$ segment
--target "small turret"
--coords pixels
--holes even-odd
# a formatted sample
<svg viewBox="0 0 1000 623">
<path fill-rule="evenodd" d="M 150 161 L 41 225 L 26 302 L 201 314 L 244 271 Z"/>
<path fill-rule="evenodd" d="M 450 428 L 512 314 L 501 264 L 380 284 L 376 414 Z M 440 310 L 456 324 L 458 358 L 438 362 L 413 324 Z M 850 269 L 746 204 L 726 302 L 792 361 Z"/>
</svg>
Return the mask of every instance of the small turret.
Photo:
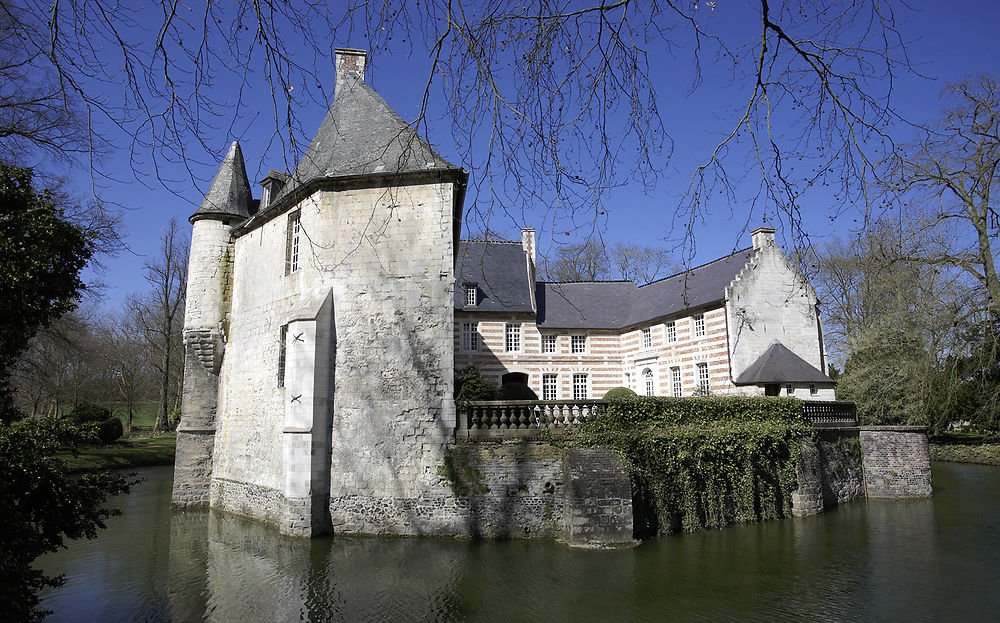
<svg viewBox="0 0 1000 623">
<path fill-rule="evenodd" d="M 238 142 L 233 142 L 201 206 L 189 219 L 193 225 L 188 270 L 187 296 L 183 332 L 186 357 L 185 361 L 181 419 L 178 430 L 172 505 L 182 507 L 207 506 L 209 499 L 219 376 L 225 348 L 228 314 L 232 289 L 232 227 L 245 221 L 250 215 L 252 198 L 242 153 Z"/>
</svg>

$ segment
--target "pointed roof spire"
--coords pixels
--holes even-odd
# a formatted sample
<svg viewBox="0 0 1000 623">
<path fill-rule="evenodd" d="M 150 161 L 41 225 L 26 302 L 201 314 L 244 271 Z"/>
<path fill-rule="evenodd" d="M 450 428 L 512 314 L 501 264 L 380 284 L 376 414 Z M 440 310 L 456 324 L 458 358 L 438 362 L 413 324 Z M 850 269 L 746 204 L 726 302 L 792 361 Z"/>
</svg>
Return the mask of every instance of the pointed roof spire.
<svg viewBox="0 0 1000 623">
<path fill-rule="evenodd" d="M 338 50 L 338 74 L 334 101 L 311 143 L 290 179 L 281 192 L 282 197 L 316 179 L 401 174 L 420 172 L 461 171 L 460 167 L 451 164 L 438 155 L 364 80 L 363 74 L 365 57 L 355 50 Z"/>
<path fill-rule="evenodd" d="M 249 217 L 249 205 L 252 197 L 243 157 L 238 141 L 234 140 L 213 182 L 200 207 L 190 218 L 190 222 L 206 218 L 218 218 L 235 217 L 242 220 Z"/>
</svg>

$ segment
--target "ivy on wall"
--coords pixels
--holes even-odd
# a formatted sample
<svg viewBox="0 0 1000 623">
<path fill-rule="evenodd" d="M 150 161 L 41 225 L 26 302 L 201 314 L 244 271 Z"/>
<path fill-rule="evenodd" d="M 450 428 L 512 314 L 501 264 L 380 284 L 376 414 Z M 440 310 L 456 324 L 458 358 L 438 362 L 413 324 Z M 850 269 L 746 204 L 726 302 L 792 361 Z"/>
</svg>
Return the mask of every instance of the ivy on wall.
<svg viewBox="0 0 1000 623">
<path fill-rule="evenodd" d="M 796 486 L 795 468 L 801 453 L 800 439 L 812 435 L 812 429 L 803 418 L 801 401 L 791 398 L 720 397 L 716 398 L 671 398 L 639 397 L 609 403 L 601 417 L 582 426 L 576 436 L 576 444 L 609 447 L 618 453 L 631 476 L 638 504 L 648 509 L 646 532 L 659 534 L 721 527 L 740 522 L 750 522 L 791 516 L 791 492 Z"/>
</svg>

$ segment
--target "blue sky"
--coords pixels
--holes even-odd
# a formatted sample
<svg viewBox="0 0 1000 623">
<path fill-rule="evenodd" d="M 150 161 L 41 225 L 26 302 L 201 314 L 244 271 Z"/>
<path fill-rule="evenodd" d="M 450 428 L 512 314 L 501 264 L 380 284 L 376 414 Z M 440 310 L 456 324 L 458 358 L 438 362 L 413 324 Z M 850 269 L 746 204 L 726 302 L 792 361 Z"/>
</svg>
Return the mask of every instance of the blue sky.
<svg viewBox="0 0 1000 623">
<path fill-rule="evenodd" d="M 724 77 L 713 74 L 709 58 L 705 82 L 694 93 L 687 93 L 694 72 L 682 62 L 683 49 L 675 59 L 665 59 L 662 68 L 654 65 L 661 113 L 676 146 L 666 174 L 649 194 L 635 183 L 616 190 L 606 200 L 607 213 L 603 234 L 606 239 L 670 247 L 677 234 L 672 228 L 672 216 L 694 166 L 705 159 L 729 125 L 719 118 L 728 116 L 739 95 Z M 919 122 L 935 119 L 941 108 L 939 94 L 945 82 L 958 80 L 973 72 L 993 72 L 1000 57 L 1000 37 L 995 36 L 1000 17 L 998 5 L 967 0 L 915 2 L 916 11 L 899 14 L 899 24 L 911 61 L 925 77 L 901 74 L 894 85 L 894 107 L 902 117 Z M 187 229 L 187 217 L 196 209 L 219 164 L 214 162 L 189 163 L 195 179 L 181 165 L 161 164 L 159 177 L 170 181 L 165 185 L 153 177 L 149 161 L 137 164 L 137 176 L 123 150 L 106 163 L 119 179 L 103 185 L 102 197 L 124 206 L 123 221 L 130 250 L 106 261 L 107 271 L 99 278 L 107 284 L 105 306 L 116 307 L 127 294 L 146 289 L 141 270 L 147 253 L 155 253 L 159 234 L 170 218 L 176 218 Z M 370 58 L 369 82 L 405 120 L 415 118 L 430 64 L 427 52 L 415 46 L 412 50 L 378 54 Z M 735 202 L 712 206 L 711 216 L 696 227 L 697 252 L 691 263 L 699 264 L 746 245 L 747 237 L 739 234 L 747 223 L 748 205 L 739 197 Z M 201 138 L 221 152 L 236 138 L 241 142 L 252 184 L 262 178 L 269 168 L 286 168 L 279 158 L 262 159 L 274 126 L 266 116 L 250 116 Z M 805 227 L 816 243 L 835 234 L 845 234 L 856 224 L 851 213 L 833 220 L 829 218 L 831 198 L 819 190 L 804 198 Z M 491 227 L 516 240 L 518 225 L 538 227 L 542 251 L 554 235 L 541 223 L 544 207 L 535 212 L 491 221 Z M 475 171 L 474 165 L 463 161 L 452 143 L 448 120 L 437 114 L 430 117 L 430 139 L 445 159 Z M 293 102 L 305 128 L 318 128 L 326 106 L 293 92 Z M 90 176 L 82 169 L 64 171 L 82 195 L 90 191 Z M 251 108 L 267 95 L 252 90 L 243 94 Z M 332 42 L 338 46 L 365 48 L 367 43 L 359 37 L 355 40 Z M 234 94 L 221 85 L 217 97 L 231 103 Z M 748 224 L 750 229 L 761 224 L 759 207 Z M 907 140 L 911 134 L 899 126 L 897 140 Z M 719 23 L 720 28 L 741 28 L 741 22 Z M 120 145 L 126 144 L 127 136 L 112 137 Z"/>
</svg>

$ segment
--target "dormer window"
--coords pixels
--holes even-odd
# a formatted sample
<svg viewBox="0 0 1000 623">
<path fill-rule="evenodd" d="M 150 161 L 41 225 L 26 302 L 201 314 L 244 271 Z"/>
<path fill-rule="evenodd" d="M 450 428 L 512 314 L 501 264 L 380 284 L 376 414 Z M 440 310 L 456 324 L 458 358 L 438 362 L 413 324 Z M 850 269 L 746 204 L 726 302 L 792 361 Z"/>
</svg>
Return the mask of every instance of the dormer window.
<svg viewBox="0 0 1000 623">
<path fill-rule="evenodd" d="M 478 303 L 478 291 L 477 284 L 473 283 L 467 283 L 465 286 L 465 306 L 476 306 Z"/>
<path fill-rule="evenodd" d="M 266 209 L 270 202 L 270 186 L 265 184 L 262 189 L 260 204 L 260 210 Z"/>
<path fill-rule="evenodd" d="M 265 210 L 271 204 L 273 200 L 282 190 L 289 178 L 286 173 L 271 170 L 265 178 L 260 182 L 262 186 L 261 193 L 261 198 L 259 206 L 259 211 Z"/>
</svg>

